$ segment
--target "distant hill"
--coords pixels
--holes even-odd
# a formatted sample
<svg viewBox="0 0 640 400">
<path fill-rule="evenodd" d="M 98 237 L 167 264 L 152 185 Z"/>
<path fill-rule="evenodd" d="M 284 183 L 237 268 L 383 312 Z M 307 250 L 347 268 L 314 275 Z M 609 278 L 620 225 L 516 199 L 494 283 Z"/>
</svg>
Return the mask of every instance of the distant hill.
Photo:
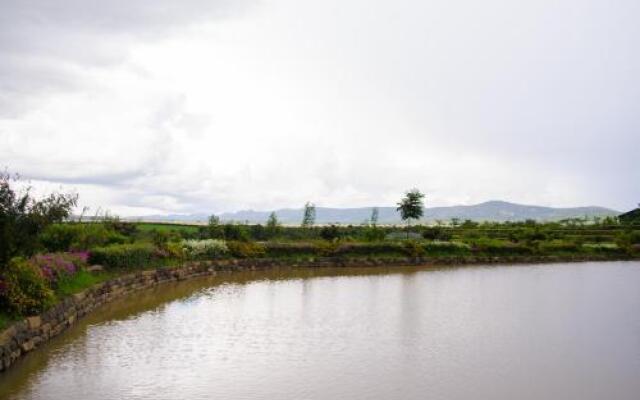
<svg viewBox="0 0 640 400">
<path fill-rule="evenodd" d="M 424 222 L 433 222 L 437 220 L 448 221 L 452 218 L 467 219 L 478 221 L 519 221 L 530 219 L 541 221 L 548 221 L 569 218 L 604 216 L 615 216 L 621 213 L 614 210 L 596 206 L 565 208 L 558 208 L 516 204 L 503 201 L 489 201 L 480 204 L 467 206 L 433 207 L 425 208 Z M 336 223 L 343 224 L 359 224 L 370 218 L 372 207 L 350 208 L 340 208 L 316 207 L 316 224 L 323 224 Z M 256 223 L 265 223 L 271 211 L 261 211 L 245 210 L 231 213 L 224 213 L 219 215 L 222 221 L 230 221 Z M 194 222 L 206 222 L 209 215 L 201 214 L 186 215 L 149 216 L 129 219 L 139 219 L 147 221 L 171 221 Z M 304 210 L 300 209 L 281 209 L 276 211 L 279 220 L 285 224 L 300 224 Z M 392 224 L 401 222 L 401 218 L 394 207 L 379 207 L 379 224 Z"/>
</svg>

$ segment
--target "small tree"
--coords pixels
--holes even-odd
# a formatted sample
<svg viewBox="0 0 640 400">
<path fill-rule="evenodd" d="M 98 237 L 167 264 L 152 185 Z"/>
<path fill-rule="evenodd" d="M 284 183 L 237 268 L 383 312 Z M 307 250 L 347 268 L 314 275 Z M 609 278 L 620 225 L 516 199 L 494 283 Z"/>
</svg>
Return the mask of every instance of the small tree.
<svg viewBox="0 0 640 400">
<path fill-rule="evenodd" d="M 275 212 L 271 212 L 268 218 L 266 226 L 267 236 L 270 238 L 276 237 L 279 234 L 280 230 L 280 225 L 279 221 Z"/>
<path fill-rule="evenodd" d="M 77 195 L 53 193 L 44 198 L 37 200 L 31 196 L 30 187 L 18 193 L 12 186 L 12 182 L 17 182 L 20 178 L 11 176 L 6 172 L 0 174 L 0 268 L 6 265 L 10 258 L 17 256 L 30 256 L 36 251 L 39 245 L 39 235 L 46 227 L 54 223 L 62 221 L 69 217 L 73 208 L 77 203 Z"/>
<path fill-rule="evenodd" d="M 219 216 L 212 215 L 209 217 L 207 229 L 208 238 L 217 239 L 223 239 L 225 236 L 224 227 L 221 225 Z"/>
<path fill-rule="evenodd" d="M 373 227 L 376 227 L 377 225 L 378 220 L 379 216 L 379 211 L 377 207 L 373 207 L 371 212 L 370 223 Z"/>
<path fill-rule="evenodd" d="M 305 203 L 303 219 L 301 226 L 304 228 L 310 228 L 315 224 L 316 214 L 316 208 L 314 204 L 310 202 Z"/>
<path fill-rule="evenodd" d="M 423 215 L 423 209 L 424 205 L 423 200 L 426 196 L 417 189 L 413 189 L 406 192 L 405 195 L 398 204 L 397 210 L 401 213 L 401 219 L 407 222 L 407 240 L 409 237 L 410 220 L 414 219 L 420 219 Z"/>
<path fill-rule="evenodd" d="M 328 226 L 324 226 L 320 231 L 320 236 L 325 240 L 330 241 L 334 241 L 340 238 L 341 234 L 339 228 L 334 224 L 332 224 Z"/>
</svg>

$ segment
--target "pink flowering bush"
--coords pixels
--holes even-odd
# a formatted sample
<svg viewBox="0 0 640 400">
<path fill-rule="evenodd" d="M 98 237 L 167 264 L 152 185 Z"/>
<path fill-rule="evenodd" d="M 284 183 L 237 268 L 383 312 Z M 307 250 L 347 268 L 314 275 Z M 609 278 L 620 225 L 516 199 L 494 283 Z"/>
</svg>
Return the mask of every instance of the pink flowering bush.
<svg viewBox="0 0 640 400">
<path fill-rule="evenodd" d="M 50 305 L 54 303 L 56 296 L 55 291 L 59 289 L 61 284 L 86 267 L 89 254 L 85 251 L 75 253 L 54 253 L 37 255 L 28 259 L 20 258 L 14 258 L 0 272 L 0 310 L 14 316 L 35 314 L 43 311 Z"/>
<path fill-rule="evenodd" d="M 39 268 L 42 274 L 52 287 L 60 280 L 73 275 L 85 267 L 89 256 L 88 252 L 78 252 L 76 253 L 54 253 L 37 255 L 31 258 L 30 261 Z"/>
</svg>

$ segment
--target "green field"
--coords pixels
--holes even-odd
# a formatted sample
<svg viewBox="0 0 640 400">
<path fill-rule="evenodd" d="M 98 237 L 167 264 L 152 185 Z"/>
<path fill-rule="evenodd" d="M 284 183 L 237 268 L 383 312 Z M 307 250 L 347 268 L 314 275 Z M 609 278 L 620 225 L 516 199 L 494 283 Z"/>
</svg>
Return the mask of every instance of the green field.
<svg viewBox="0 0 640 400">
<path fill-rule="evenodd" d="M 138 222 L 134 224 L 139 231 L 144 232 L 154 231 L 171 232 L 175 232 L 191 234 L 197 234 L 199 227 L 198 225 L 163 223 Z"/>
</svg>

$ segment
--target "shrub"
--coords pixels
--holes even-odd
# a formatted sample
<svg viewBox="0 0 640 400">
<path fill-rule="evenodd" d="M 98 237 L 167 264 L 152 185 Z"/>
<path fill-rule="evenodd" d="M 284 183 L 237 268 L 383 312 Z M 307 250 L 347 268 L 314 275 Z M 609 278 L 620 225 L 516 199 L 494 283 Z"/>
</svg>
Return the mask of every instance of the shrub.
<svg viewBox="0 0 640 400">
<path fill-rule="evenodd" d="M 234 241 L 229 243 L 228 241 L 227 246 L 230 252 L 234 257 L 243 258 L 254 258 L 263 257 L 266 253 L 266 249 L 264 245 L 254 242 L 246 242 Z"/>
<path fill-rule="evenodd" d="M 424 248 L 428 253 L 443 254 L 455 254 L 468 253 L 472 247 L 467 244 L 462 242 L 450 241 L 432 241 L 424 244 Z"/>
<path fill-rule="evenodd" d="M 615 243 L 586 243 L 581 246 L 584 248 L 591 251 L 603 253 L 614 253 L 619 251 L 620 247 Z"/>
<path fill-rule="evenodd" d="M 491 255 L 520 255 L 533 253 L 532 249 L 523 245 L 495 239 L 480 239 L 473 242 L 472 250 L 476 252 L 485 253 Z"/>
<path fill-rule="evenodd" d="M 344 243 L 340 245 L 337 251 L 339 255 L 357 255 L 361 256 L 380 255 L 391 255 L 400 256 L 405 254 L 402 244 L 395 242 L 374 242 L 372 243 Z"/>
<path fill-rule="evenodd" d="M 53 253 L 49 254 L 36 255 L 29 260 L 39 268 L 42 274 L 52 287 L 56 287 L 58 281 L 75 274 L 86 266 L 86 262 L 88 257 L 88 253 Z"/>
<path fill-rule="evenodd" d="M 419 242 L 412 240 L 407 240 L 403 242 L 403 248 L 406 254 L 410 256 L 411 257 L 417 257 L 421 256 L 425 254 L 425 249 Z"/>
<path fill-rule="evenodd" d="M 322 227 L 320 231 L 320 237 L 325 240 L 328 241 L 339 239 L 341 235 L 339 229 L 336 225 L 332 224 L 331 225 Z"/>
<path fill-rule="evenodd" d="M 265 244 L 266 253 L 270 257 L 332 256 L 345 256 L 350 255 L 357 256 L 388 255 L 401 256 L 406 254 L 401 243 L 393 242 L 351 243 L 342 243 L 322 241 L 316 241 L 314 242 L 299 242 L 289 243 L 269 242 Z"/>
<path fill-rule="evenodd" d="M 370 226 L 368 227 L 364 227 L 362 232 L 362 236 L 365 241 L 367 241 L 371 242 L 384 240 L 385 236 L 385 231 L 375 226 Z"/>
<path fill-rule="evenodd" d="M 286 243 L 276 242 L 265 242 L 265 248 L 266 254 L 270 257 L 304 256 L 310 256 L 315 255 L 317 249 L 315 245 L 311 243 L 305 242 Z"/>
<path fill-rule="evenodd" d="M 193 259 L 202 258 L 214 258 L 222 256 L 228 253 L 229 249 L 224 240 L 208 239 L 203 240 L 185 240 L 181 242 L 181 247 L 186 257 Z"/>
<path fill-rule="evenodd" d="M 451 232 L 441 227 L 433 227 L 427 228 L 422 232 L 422 237 L 426 239 L 431 240 L 449 241 L 452 237 Z"/>
<path fill-rule="evenodd" d="M 0 279 L 0 304 L 2 309 L 14 316 L 38 314 L 43 311 L 55 301 L 55 297 L 53 292 L 48 286 L 47 281 L 38 267 L 34 263 L 22 258 L 14 258 L 8 264 L 4 270 Z"/>
<path fill-rule="evenodd" d="M 182 259 L 186 257 L 187 255 L 181 242 L 167 242 L 164 247 L 168 257 L 176 259 Z"/>
<path fill-rule="evenodd" d="M 224 238 L 229 241 L 250 241 L 250 235 L 246 227 L 242 225 L 233 224 L 225 224 L 223 228 L 224 232 Z"/>
<path fill-rule="evenodd" d="M 18 179 L 11 176 L 6 172 L 0 172 L 0 266 L 7 264 L 12 257 L 19 256 L 29 256 L 35 253 L 40 245 L 38 238 L 45 228 L 50 225 L 68 218 L 77 202 L 77 196 L 70 194 L 61 194 L 53 193 L 41 199 L 35 199 L 31 194 L 29 188 L 22 190 L 16 190 L 15 185 Z"/>
<path fill-rule="evenodd" d="M 617 234 L 616 241 L 619 244 L 623 246 L 630 246 L 636 244 L 640 244 L 640 231 L 636 230 L 631 231 L 621 232 Z"/>
<path fill-rule="evenodd" d="M 158 252 L 156 247 L 148 243 L 137 243 L 133 244 L 118 244 L 91 249 L 90 262 L 95 264 L 99 264 L 109 268 L 140 268 L 148 266 L 161 256 Z"/>
<path fill-rule="evenodd" d="M 105 224 L 99 223 L 67 223 L 63 224 L 55 224 L 48 227 L 45 230 L 40 236 L 40 241 L 48 250 L 53 252 L 68 251 L 73 249 L 78 250 L 85 250 L 93 247 L 104 246 L 112 244 L 121 244 L 126 242 L 127 238 Z"/>
<path fill-rule="evenodd" d="M 542 252 L 547 253 L 575 253 L 580 250 L 580 246 L 575 243 L 559 240 L 553 240 L 555 241 L 545 242 L 540 244 L 539 248 Z"/>
<path fill-rule="evenodd" d="M 338 242 L 334 242 L 326 240 L 321 240 L 323 241 L 318 241 L 314 243 L 315 251 L 318 254 L 322 256 L 328 256 L 335 255 L 338 251 L 339 246 Z"/>
</svg>

